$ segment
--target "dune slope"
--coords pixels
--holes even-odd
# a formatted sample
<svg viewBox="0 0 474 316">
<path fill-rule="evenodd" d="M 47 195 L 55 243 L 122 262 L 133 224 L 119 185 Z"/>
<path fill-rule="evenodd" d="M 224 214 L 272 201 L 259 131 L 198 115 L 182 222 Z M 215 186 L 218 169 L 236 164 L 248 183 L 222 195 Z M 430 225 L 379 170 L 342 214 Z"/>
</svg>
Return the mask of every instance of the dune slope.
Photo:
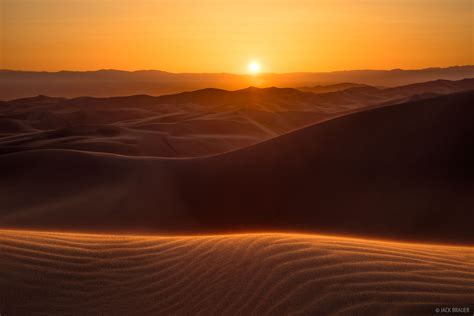
<svg viewBox="0 0 474 316">
<path fill-rule="evenodd" d="M 137 158 L 63 150 L 38 150 L 0 156 L 0 206 L 0 226 L 15 228 L 41 228 L 82 230 L 157 231 L 179 232 L 200 231 L 216 232 L 254 229 L 322 231 L 401 238 L 462 242 L 472 242 L 474 235 L 472 228 L 474 201 L 474 125 L 473 91 L 364 111 L 314 125 L 234 152 L 197 159 L 175 159 Z"/>
<path fill-rule="evenodd" d="M 35 314 L 62 315 L 101 315 L 282 315 L 355 315 L 432 315 L 436 307 L 449 306 L 465 306 L 474 301 L 474 251 L 472 247 L 463 247 L 402 243 L 313 235 L 285 234 L 269 234 L 218 235 L 195 237 L 145 237 L 94 235 L 17 231 L 0 231 L 0 247 L 2 253 L 0 281 L 0 312 L 6 315 Z"/>
<path fill-rule="evenodd" d="M 177 171 L 180 175 L 182 195 L 192 210 L 211 222 L 215 219 L 233 226 L 235 221 L 254 227 L 298 229 L 318 228 L 333 232 L 372 232 L 394 237 L 407 236 L 425 238 L 436 237 L 440 238 L 474 240 L 474 233 L 465 222 L 474 220 L 474 118 L 474 91 L 363 111 L 323 122 L 234 152 L 193 161 L 185 161 Z"/>
</svg>

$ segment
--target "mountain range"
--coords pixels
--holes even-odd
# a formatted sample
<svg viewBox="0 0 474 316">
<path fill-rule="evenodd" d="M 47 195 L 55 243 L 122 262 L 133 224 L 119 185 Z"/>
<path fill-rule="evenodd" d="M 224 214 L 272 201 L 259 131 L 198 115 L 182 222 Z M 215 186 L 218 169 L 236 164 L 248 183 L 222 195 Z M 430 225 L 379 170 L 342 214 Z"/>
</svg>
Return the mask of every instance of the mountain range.
<svg viewBox="0 0 474 316">
<path fill-rule="evenodd" d="M 185 91 L 203 89 L 208 87 L 231 90 L 242 89 L 249 86 L 267 87 L 271 86 L 284 87 L 313 87 L 317 85 L 328 85 L 339 84 L 344 82 L 387 87 L 403 85 L 439 79 L 456 80 L 474 77 L 474 66 L 467 65 L 444 68 L 431 68 L 415 70 L 404 70 L 400 69 L 386 70 L 361 70 L 326 72 L 290 73 L 277 74 L 271 73 L 264 73 L 256 75 L 231 74 L 223 73 L 175 73 L 153 70 L 129 71 L 112 70 L 41 72 L 28 71 L 0 70 L 0 100 L 8 100 L 39 95 L 46 95 L 71 98 L 82 96 L 89 96 L 104 97 L 143 94 L 156 95 L 170 94 Z"/>
</svg>

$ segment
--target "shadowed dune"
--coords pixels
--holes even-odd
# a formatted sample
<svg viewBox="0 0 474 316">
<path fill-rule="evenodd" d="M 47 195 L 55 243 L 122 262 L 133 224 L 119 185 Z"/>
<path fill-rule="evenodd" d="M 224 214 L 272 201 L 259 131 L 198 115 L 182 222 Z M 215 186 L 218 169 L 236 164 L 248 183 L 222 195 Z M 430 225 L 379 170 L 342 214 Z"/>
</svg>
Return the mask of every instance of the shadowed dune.
<svg viewBox="0 0 474 316">
<path fill-rule="evenodd" d="M 0 202 L 1 208 L 0 223 L 3 227 L 46 228 L 77 230 L 167 231 L 171 232 L 257 230 L 302 230 L 460 242 L 472 242 L 474 235 L 472 228 L 474 203 L 474 125 L 473 91 L 368 110 L 330 120 L 239 150 L 220 155 L 191 159 L 172 159 L 140 158 L 64 150 L 38 150 L 0 156 Z"/>
<path fill-rule="evenodd" d="M 7 315 L 66 315 L 283 315 L 433 315 L 436 307 L 453 306 L 467 306 L 474 301 L 474 251 L 472 247 L 443 246 L 427 244 L 403 243 L 314 235 L 265 233 L 254 234 L 177 237 L 148 237 L 109 235 L 90 235 L 19 231 L 0 231 L 0 270 L 9 272 L 0 274 L 0 313 Z"/>
</svg>

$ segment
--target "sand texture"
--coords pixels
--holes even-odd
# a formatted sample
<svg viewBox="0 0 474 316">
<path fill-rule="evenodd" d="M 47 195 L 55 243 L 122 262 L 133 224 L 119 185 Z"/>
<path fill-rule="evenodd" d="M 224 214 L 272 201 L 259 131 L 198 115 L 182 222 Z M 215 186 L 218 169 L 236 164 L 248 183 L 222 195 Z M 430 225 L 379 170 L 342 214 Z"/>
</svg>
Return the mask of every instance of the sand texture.
<svg viewBox="0 0 474 316">
<path fill-rule="evenodd" d="M 219 235 L 195 237 L 153 237 L 109 236 L 19 231 L 1 231 L 0 292 L 0 313 L 8 315 L 270 315 L 432 315 L 436 306 L 467 306 L 474 301 L 474 248 L 390 242 L 314 235 L 284 234 L 269 234 Z"/>
</svg>

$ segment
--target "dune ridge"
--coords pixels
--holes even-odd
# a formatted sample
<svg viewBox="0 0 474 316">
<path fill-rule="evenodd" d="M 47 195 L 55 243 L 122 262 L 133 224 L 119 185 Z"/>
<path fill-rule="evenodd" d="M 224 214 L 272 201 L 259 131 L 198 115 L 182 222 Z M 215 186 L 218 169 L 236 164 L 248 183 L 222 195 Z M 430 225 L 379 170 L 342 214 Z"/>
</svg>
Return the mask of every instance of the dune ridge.
<svg viewBox="0 0 474 316">
<path fill-rule="evenodd" d="M 3 299 L 0 303 L 0 311 L 6 315 L 37 314 L 83 314 L 200 315 L 267 315 L 284 314 L 299 315 L 396 314 L 411 315 L 432 314 L 437 306 L 467 306 L 474 301 L 474 249 L 470 247 L 407 243 L 318 235 L 271 233 L 195 236 L 149 236 L 97 235 L 45 232 L 0 230 L 0 247 L 2 255 L 0 270 L 8 273 L 0 273 L 0 295 Z"/>
<path fill-rule="evenodd" d="M 443 94 L 474 90 L 474 78 L 455 81 L 440 80 L 384 89 L 367 86 L 357 86 L 338 91 L 318 94 L 287 88 L 267 88 L 261 89 L 253 87 L 235 91 L 215 89 L 206 89 L 158 97 L 142 95 L 103 98 L 83 97 L 68 99 L 43 96 L 0 102 L 0 155 L 9 153 L 40 149 L 66 149 L 110 153 L 131 156 L 177 157 L 196 157 L 220 153 L 245 147 L 330 118 L 376 106 L 407 102 Z"/>
</svg>

